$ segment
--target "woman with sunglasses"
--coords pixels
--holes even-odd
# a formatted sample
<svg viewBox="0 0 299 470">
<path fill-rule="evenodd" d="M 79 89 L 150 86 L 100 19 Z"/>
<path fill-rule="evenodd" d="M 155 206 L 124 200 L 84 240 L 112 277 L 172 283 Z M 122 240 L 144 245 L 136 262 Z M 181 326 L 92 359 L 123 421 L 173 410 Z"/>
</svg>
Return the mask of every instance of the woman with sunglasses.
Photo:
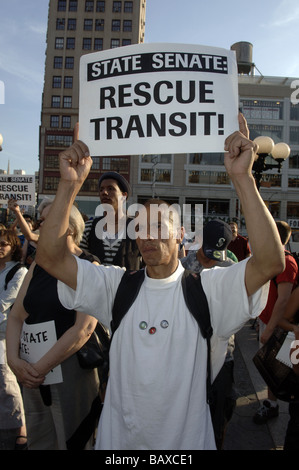
<svg viewBox="0 0 299 470">
<path fill-rule="evenodd" d="M 15 435 L 14 440 L 15 440 L 14 447 L 17 450 L 23 450 L 27 448 L 26 428 L 22 396 L 16 377 L 11 370 L 7 363 L 5 333 L 6 335 L 7 318 L 16 298 L 27 272 L 26 268 L 22 266 L 16 271 L 8 283 L 8 274 L 14 267 L 18 265 L 22 257 L 22 253 L 21 242 L 13 230 L 0 229 L 0 233 L 0 426 L 1 430 L 5 429 L 8 435 Z"/>
</svg>

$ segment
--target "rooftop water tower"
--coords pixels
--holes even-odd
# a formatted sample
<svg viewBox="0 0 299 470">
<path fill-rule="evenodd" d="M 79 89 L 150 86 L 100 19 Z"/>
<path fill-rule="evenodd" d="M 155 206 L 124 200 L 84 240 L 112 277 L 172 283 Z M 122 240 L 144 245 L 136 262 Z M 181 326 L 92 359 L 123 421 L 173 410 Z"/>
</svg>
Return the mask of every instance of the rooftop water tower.
<svg viewBox="0 0 299 470">
<path fill-rule="evenodd" d="M 242 41 L 244 42 L 238 42 L 234 44 L 231 46 L 231 50 L 234 50 L 236 53 L 236 57 L 238 68 L 238 73 L 241 74 L 253 74 L 254 68 L 254 64 L 252 61 L 252 54 L 253 46 L 251 43 Z"/>
</svg>

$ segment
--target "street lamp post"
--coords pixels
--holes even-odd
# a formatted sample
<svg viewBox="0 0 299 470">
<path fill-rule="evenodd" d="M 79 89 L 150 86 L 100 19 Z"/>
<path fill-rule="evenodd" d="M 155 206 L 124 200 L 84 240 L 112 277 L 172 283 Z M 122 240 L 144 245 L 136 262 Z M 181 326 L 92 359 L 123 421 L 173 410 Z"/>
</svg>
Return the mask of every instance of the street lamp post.
<svg viewBox="0 0 299 470">
<path fill-rule="evenodd" d="M 0 151 L 2 151 L 2 148 L 3 138 L 2 134 L 0 134 Z"/>
<path fill-rule="evenodd" d="M 290 152 L 290 148 L 287 144 L 282 142 L 275 144 L 273 140 L 269 137 L 265 136 L 260 136 L 253 140 L 259 145 L 258 153 L 258 157 L 253 166 L 253 172 L 257 187 L 259 191 L 261 184 L 262 173 L 266 171 L 272 169 L 277 169 L 279 174 L 283 163 L 289 156 Z M 270 158 L 270 162 L 266 162 L 266 158 Z"/>
</svg>

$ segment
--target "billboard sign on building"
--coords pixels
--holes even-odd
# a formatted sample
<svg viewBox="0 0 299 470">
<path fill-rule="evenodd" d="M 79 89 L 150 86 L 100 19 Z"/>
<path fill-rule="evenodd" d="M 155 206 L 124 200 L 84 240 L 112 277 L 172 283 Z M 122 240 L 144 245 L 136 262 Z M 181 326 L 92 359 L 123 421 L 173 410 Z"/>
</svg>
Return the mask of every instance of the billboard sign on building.
<svg viewBox="0 0 299 470">
<path fill-rule="evenodd" d="M 14 198 L 19 206 L 33 206 L 36 204 L 35 191 L 35 176 L 29 175 L 0 175 L 0 205 L 7 205 L 9 199 Z"/>
<path fill-rule="evenodd" d="M 80 71 L 79 136 L 88 145 L 91 155 L 126 155 L 204 152 L 223 152 L 225 138 L 238 129 L 238 78 L 235 51 L 199 45 L 175 44 L 141 44 L 112 49 L 81 56 Z"/>
</svg>

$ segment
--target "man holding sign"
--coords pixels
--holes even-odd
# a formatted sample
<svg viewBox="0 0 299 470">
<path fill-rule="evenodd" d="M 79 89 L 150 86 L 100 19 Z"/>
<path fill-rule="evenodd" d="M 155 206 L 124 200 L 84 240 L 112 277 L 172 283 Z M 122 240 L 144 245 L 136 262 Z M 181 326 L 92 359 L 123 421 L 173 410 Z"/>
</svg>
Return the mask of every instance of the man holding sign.
<svg viewBox="0 0 299 470">
<path fill-rule="evenodd" d="M 178 449 L 215 449 L 215 443 L 206 395 L 207 350 L 206 343 L 185 303 L 181 285 L 181 280 L 184 270 L 178 259 L 178 246 L 182 238 L 182 229 L 174 230 L 174 218 L 166 219 L 163 208 L 158 221 L 153 228 L 149 205 L 145 210 L 144 231 L 146 236 L 137 238 L 137 243 L 146 265 L 144 282 L 133 304 L 121 322 L 112 339 L 110 353 L 110 373 L 103 410 L 100 420 L 96 445 L 96 449 Z M 275 224 L 257 190 L 251 171 L 257 148 L 248 138 L 248 130 L 244 118 L 240 115 L 240 129 L 225 140 L 225 166 L 240 199 L 254 256 L 227 269 L 217 269 L 202 271 L 201 280 L 208 302 L 213 330 L 211 342 L 211 353 L 212 378 L 216 376 L 224 361 L 228 338 L 239 329 L 249 318 L 258 316 L 265 305 L 268 291 L 268 281 L 284 269 L 284 256 Z M 37 263 L 59 280 L 58 289 L 61 302 L 68 308 L 74 308 L 94 316 L 106 326 L 110 326 L 114 298 L 125 269 L 112 266 L 94 266 L 70 255 L 66 249 L 65 242 L 68 226 L 68 216 L 70 208 L 89 172 L 92 162 L 88 146 L 77 139 L 70 148 L 60 154 L 61 178 L 56 196 L 39 241 Z M 160 236 L 166 226 L 169 234 L 168 238 Z M 227 296 L 227 286 L 233 295 Z M 153 236 L 153 229 L 157 229 L 157 235 Z"/>
</svg>

